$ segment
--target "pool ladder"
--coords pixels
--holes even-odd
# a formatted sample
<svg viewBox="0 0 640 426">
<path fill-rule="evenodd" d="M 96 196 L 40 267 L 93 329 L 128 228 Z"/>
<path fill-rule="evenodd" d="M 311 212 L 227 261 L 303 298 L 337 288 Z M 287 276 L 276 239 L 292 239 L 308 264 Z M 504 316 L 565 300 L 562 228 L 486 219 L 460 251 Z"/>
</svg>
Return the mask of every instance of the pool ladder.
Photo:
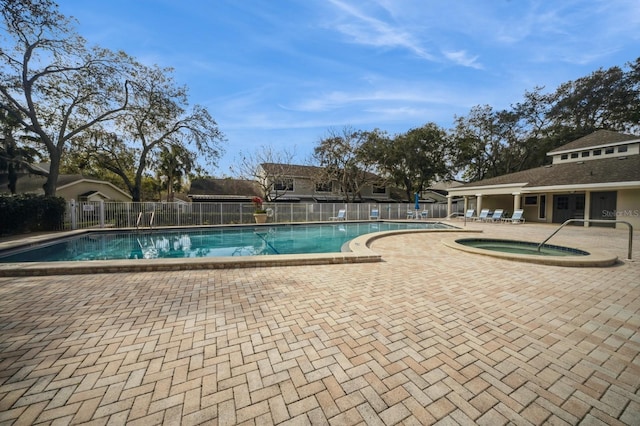
<svg viewBox="0 0 640 426">
<path fill-rule="evenodd" d="M 136 229 L 139 229 L 140 225 L 140 223 L 143 217 L 145 212 L 140 212 L 138 215 L 136 223 Z M 152 211 L 148 213 L 150 214 L 150 217 L 149 224 L 149 228 L 152 229 L 153 227 L 154 213 L 156 212 Z"/>
<path fill-rule="evenodd" d="M 615 223 L 621 223 L 627 225 L 629 229 L 628 246 L 628 254 L 627 259 L 632 261 L 632 249 L 633 227 L 629 222 L 619 220 L 615 220 L 575 219 L 568 219 L 563 223 L 548 237 L 537 246 L 538 253 L 542 246 L 562 229 L 566 225 L 573 222 L 594 223 L 604 223 L 608 224 Z"/>
</svg>

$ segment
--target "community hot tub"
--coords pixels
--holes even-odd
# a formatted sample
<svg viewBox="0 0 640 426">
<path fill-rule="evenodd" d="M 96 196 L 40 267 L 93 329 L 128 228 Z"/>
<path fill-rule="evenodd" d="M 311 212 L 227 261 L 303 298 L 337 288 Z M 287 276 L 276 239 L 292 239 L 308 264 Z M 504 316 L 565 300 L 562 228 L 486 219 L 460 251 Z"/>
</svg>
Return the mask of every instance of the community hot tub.
<svg viewBox="0 0 640 426">
<path fill-rule="evenodd" d="M 587 251 L 582 249 L 546 244 L 542 245 L 538 251 L 539 243 L 519 240 L 480 238 L 459 238 L 442 240 L 446 246 L 462 251 L 516 261 L 560 266 L 583 267 L 598 267 L 611 266 L 617 262 L 618 257 L 594 250 Z"/>
</svg>

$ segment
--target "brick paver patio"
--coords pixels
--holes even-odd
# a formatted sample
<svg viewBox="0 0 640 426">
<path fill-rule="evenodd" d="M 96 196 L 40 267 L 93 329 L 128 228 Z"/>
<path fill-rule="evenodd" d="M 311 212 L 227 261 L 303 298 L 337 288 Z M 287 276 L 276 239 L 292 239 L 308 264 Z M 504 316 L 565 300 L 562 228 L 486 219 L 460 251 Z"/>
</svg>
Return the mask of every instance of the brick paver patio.
<svg viewBox="0 0 640 426">
<path fill-rule="evenodd" d="M 640 261 L 634 261 L 607 268 L 567 268 L 513 262 L 456 251 L 441 244 L 442 234 L 406 234 L 375 240 L 373 249 L 384 256 L 381 263 L 214 270 L 0 278 L 0 424 L 261 424 L 390 424 L 492 425 L 513 424 L 640 424 Z M 596 246 L 626 258 L 627 230 L 570 228 L 562 231 L 552 242 L 585 248 Z M 556 228 L 544 225 L 468 224 L 469 228 L 483 228 L 486 235 L 541 240 Z M 640 250 L 637 236 L 633 247 Z"/>
</svg>

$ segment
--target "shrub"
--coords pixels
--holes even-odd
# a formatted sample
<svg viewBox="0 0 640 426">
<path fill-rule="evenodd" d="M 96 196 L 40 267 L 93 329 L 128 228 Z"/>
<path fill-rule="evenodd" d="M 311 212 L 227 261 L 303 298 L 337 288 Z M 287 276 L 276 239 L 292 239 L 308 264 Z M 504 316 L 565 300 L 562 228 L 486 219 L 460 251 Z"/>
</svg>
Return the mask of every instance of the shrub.
<svg viewBox="0 0 640 426">
<path fill-rule="evenodd" d="M 28 194 L 23 195 L 9 196 L 0 196 L 0 235 L 7 235 L 45 231 L 55 231 L 63 229 L 64 217 L 66 205 L 66 201 L 62 198 L 58 197 L 50 197 Z"/>
</svg>

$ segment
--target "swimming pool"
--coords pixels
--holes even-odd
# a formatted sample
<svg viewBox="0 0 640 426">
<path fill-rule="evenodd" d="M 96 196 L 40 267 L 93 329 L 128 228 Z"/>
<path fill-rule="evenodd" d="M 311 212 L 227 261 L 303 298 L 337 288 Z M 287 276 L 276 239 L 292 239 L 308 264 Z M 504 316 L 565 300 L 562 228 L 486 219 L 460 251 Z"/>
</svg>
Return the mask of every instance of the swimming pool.
<svg viewBox="0 0 640 426">
<path fill-rule="evenodd" d="M 91 232 L 73 237 L 44 243 L 37 246 L 17 248 L 0 253 L 0 263 L 39 262 L 58 262 L 102 260 L 125 260 L 225 257 L 326 253 L 346 251 L 345 244 L 359 236 L 376 232 L 391 231 L 437 229 L 456 229 L 448 225 L 435 222 L 379 222 L 351 222 L 324 224 L 300 224 L 197 228 L 188 228 L 171 230 Z"/>
</svg>

